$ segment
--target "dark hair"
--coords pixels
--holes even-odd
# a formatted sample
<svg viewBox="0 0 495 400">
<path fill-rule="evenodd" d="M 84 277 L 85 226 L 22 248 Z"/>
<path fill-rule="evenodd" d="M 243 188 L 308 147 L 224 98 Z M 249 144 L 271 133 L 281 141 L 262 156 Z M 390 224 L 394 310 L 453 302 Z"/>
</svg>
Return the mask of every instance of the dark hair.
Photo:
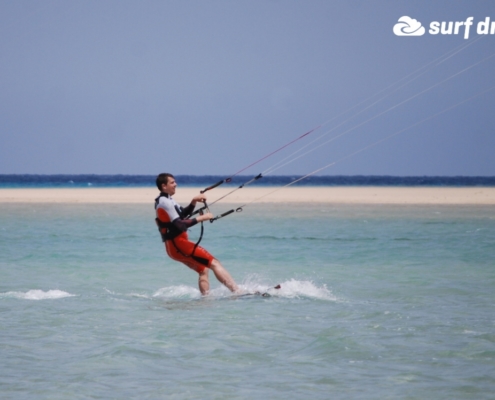
<svg viewBox="0 0 495 400">
<path fill-rule="evenodd" d="M 160 190 L 161 192 L 162 188 L 162 184 L 166 184 L 165 185 L 168 183 L 168 179 L 169 177 L 175 179 L 175 178 L 172 174 L 168 173 L 162 173 L 158 175 L 156 179 L 156 185 L 159 191 Z"/>
</svg>

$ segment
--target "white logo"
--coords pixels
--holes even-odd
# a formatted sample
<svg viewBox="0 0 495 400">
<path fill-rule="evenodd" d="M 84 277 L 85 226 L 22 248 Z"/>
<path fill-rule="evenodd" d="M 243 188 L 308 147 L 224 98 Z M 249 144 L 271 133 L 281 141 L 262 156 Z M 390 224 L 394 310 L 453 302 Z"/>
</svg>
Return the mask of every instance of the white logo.
<svg viewBox="0 0 495 400">
<path fill-rule="evenodd" d="M 495 20 L 493 20 L 489 17 L 479 21 L 475 25 L 474 17 L 470 16 L 464 21 L 431 21 L 427 27 L 429 27 L 428 34 L 433 35 L 441 34 L 442 35 L 459 35 L 464 33 L 464 39 L 469 39 L 471 27 L 476 26 L 476 33 L 479 35 L 495 35 Z M 425 34 L 426 30 L 419 21 L 408 16 L 402 16 L 394 26 L 393 29 L 394 34 L 398 36 L 421 36 Z"/>
<path fill-rule="evenodd" d="M 394 34 L 398 36 L 421 36 L 425 34 L 425 29 L 420 22 L 407 16 L 402 16 L 404 17 L 399 18 L 398 23 L 395 24 L 393 30 Z"/>
</svg>

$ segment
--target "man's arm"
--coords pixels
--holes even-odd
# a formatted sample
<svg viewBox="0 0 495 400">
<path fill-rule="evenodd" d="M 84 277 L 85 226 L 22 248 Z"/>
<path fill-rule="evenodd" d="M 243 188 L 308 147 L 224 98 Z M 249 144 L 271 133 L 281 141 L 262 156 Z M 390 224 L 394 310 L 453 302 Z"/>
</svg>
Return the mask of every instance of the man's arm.
<svg viewBox="0 0 495 400">
<path fill-rule="evenodd" d="M 196 218 L 190 219 L 186 219 L 176 218 L 173 222 L 174 226 L 180 231 L 183 232 L 187 231 L 187 229 L 197 224 L 197 222 L 198 222 Z"/>
<path fill-rule="evenodd" d="M 180 217 L 182 218 L 186 218 L 192 214 L 195 208 L 195 205 L 192 204 L 192 202 L 186 207 L 181 209 Z"/>
<path fill-rule="evenodd" d="M 213 215 L 210 213 L 206 213 L 204 214 L 192 219 L 186 219 L 176 218 L 173 222 L 174 225 L 182 232 L 186 231 L 189 227 L 191 227 L 195 225 L 199 222 L 207 221 L 213 218 Z"/>
</svg>

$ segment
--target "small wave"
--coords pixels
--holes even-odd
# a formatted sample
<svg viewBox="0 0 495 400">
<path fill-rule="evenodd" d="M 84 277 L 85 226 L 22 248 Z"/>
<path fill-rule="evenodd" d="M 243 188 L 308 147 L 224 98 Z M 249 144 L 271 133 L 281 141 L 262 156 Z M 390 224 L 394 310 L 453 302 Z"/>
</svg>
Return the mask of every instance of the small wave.
<svg viewBox="0 0 495 400">
<path fill-rule="evenodd" d="M 150 299 L 150 296 L 146 294 L 144 294 L 132 292 L 128 295 L 135 298 Z"/>
<path fill-rule="evenodd" d="M 57 299 L 76 296 L 72 294 L 59 290 L 50 290 L 46 291 L 40 290 L 30 290 L 26 292 L 19 292 L 11 291 L 13 292 L 0 293 L 0 298 L 4 297 L 7 298 L 14 298 L 30 300 L 36 300 Z"/>
<path fill-rule="evenodd" d="M 335 242 L 352 242 L 375 241 L 379 239 L 376 237 L 327 237 L 305 236 L 272 236 L 268 235 L 252 236 L 248 236 L 232 235 L 228 237 L 230 239 L 253 240 L 272 241 L 278 241 L 282 242 L 293 241 L 310 241 Z M 222 237 L 227 238 L 227 236 Z"/>
</svg>

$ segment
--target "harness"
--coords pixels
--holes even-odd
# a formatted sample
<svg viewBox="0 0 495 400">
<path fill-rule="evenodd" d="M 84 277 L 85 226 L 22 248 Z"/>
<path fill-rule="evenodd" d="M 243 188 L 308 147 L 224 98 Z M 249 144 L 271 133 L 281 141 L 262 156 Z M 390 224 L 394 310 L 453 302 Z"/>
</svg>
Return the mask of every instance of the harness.
<svg viewBox="0 0 495 400">
<path fill-rule="evenodd" d="M 157 217 L 155 220 L 157 226 L 163 242 L 166 242 L 167 240 L 171 241 L 174 246 L 179 253 L 185 257 L 194 257 L 195 250 L 201 241 L 203 236 L 204 230 L 203 222 L 201 220 L 201 229 L 200 236 L 193 249 L 190 255 L 185 255 L 173 240 L 183 232 L 175 226 L 172 222 L 163 222 Z M 160 197 L 168 197 L 165 193 L 161 193 L 155 200 L 155 210 L 157 209 L 159 202 Z M 199 210 L 199 214 L 202 215 L 204 210 L 208 211 L 208 207 L 205 202 L 205 207 Z M 180 216 L 182 217 L 182 210 L 176 206 L 175 208 Z M 184 217 L 188 217 L 188 215 Z"/>
<path fill-rule="evenodd" d="M 163 241 L 164 242 L 167 240 L 172 240 L 176 237 L 182 233 L 172 222 L 163 222 L 157 217 L 155 221 Z M 159 202 L 160 197 L 169 197 L 165 194 L 161 193 L 155 200 L 155 210 L 157 209 Z M 179 215 L 181 214 L 179 209 L 178 211 Z"/>
</svg>

